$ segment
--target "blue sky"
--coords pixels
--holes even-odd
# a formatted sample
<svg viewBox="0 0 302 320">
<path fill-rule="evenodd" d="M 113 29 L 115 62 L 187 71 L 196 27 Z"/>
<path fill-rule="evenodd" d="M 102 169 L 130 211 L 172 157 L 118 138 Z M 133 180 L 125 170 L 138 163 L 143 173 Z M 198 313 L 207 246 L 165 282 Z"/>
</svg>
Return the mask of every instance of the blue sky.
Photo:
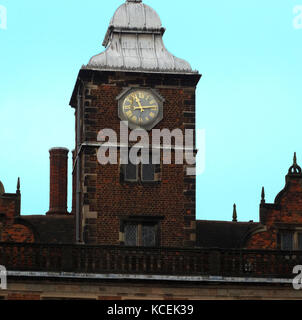
<svg viewBox="0 0 302 320">
<path fill-rule="evenodd" d="M 167 48 L 174 54 L 189 61 L 193 67 L 203 74 L 197 90 L 197 127 L 206 130 L 206 171 L 198 177 L 197 200 L 197 215 L 198 219 L 221 220 L 232 220 L 232 203 L 237 202 L 239 221 L 258 220 L 261 187 L 266 186 L 267 202 L 273 202 L 276 195 L 284 186 L 284 177 L 290 165 L 295 150 L 302 164 L 301 104 L 302 100 L 302 29 L 294 29 L 294 6 L 302 4 L 302 0 L 272 1 L 215 0 L 211 1 L 192 0 L 180 1 L 146 0 L 159 14 L 166 29 L 164 40 Z M 86 64 L 90 57 L 103 50 L 101 44 L 111 17 L 123 0 L 50 1 L 18 0 L 0 0 L 0 5 L 7 7 L 7 29 L 0 32 L 0 179 L 4 184 L 7 192 L 15 192 L 17 177 L 21 176 L 22 214 L 43 214 L 48 210 L 49 196 L 49 148 L 62 145 L 72 150 L 74 145 L 74 112 L 68 105 L 77 74 L 82 64 Z"/>
</svg>

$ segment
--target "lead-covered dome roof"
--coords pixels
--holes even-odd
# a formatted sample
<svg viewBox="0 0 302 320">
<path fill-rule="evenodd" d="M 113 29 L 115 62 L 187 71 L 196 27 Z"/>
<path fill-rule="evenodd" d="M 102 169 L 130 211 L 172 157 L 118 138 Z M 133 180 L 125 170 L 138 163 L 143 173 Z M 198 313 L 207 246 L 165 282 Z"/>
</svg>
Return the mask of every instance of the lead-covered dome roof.
<svg viewBox="0 0 302 320">
<path fill-rule="evenodd" d="M 162 26 L 161 19 L 154 9 L 138 0 L 128 0 L 118 8 L 111 19 L 103 44 L 106 48 L 105 51 L 91 58 L 88 64 L 82 69 L 141 71 L 160 72 L 187 73 L 195 73 L 188 62 L 173 55 L 166 49 L 162 39 L 165 30 Z"/>
<path fill-rule="evenodd" d="M 113 26 L 117 28 L 128 28 L 153 30 L 154 29 L 161 29 L 162 25 L 161 20 L 159 16 L 156 11 L 146 4 L 142 3 L 142 1 L 129 0 L 119 7 L 116 11 L 110 22 L 110 26 Z"/>
</svg>

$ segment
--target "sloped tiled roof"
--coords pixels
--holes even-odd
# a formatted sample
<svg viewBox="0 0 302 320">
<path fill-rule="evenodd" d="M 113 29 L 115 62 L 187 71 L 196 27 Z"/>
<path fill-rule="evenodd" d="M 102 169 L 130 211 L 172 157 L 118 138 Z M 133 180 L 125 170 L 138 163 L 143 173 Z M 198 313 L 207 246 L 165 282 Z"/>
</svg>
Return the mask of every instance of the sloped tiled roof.
<svg viewBox="0 0 302 320">
<path fill-rule="evenodd" d="M 63 244 L 74 243 L 75 233 L 75 225 L 74 216 L 56 216 L 34 215 L 29 216 L 22 216 L 22 219 L 31 224 L 35 230 L 35 231 L 39 239 L 35 242 L 46 243 L 52 243 L 56 244 L 60 243 Z"/>
<path fill-rule="evenodd" d="M 250 231 L 260 225 L 259 223 L 249 222 L 236 222 L 218 221 L 214 221 L 198 220 L 196 228 L 197 237 L 197 241 L 196 245 L 199 247 L 208 248 L 240 248 L 244 247 L 245 243 L 244 242 L 245 238 Z"/>
</svg>

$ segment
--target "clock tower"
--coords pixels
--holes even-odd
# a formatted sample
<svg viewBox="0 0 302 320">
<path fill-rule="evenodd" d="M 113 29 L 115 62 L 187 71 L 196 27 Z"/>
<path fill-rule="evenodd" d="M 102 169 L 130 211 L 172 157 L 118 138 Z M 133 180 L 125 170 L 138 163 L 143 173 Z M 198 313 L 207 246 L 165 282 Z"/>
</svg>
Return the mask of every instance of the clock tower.
<svg viewBox="0 0 302 320">
<path fill-rule="evenodd" d="M 125 163 L 119 160 L 122 150 L 131 148 L 131 142 L 126 146 L 120 141 L 125 139 L 125 130 L 122 130 L 121 122 L 128 122 L 127 134 L 136 129 L 144 129 L 152 142 L 153 131 L 180 132 L 185 136 L 186 129 L 195 130 L 195 90 L 201 76 L 197 71 L 193 71 L 189 63 L 172 55 L 164 46 L 163 37 L 165 30 L 157 13 L 150 7 L 139 0 L 128 0 L 117 9 L 110 22 L 103 44 L 105 51 L 91 58 L 88 64 L 82 67 L 79 73 L 71 99 L 70 104 L 75 110 L 76 144 L 74 155 L 73 186 L 73 210 L 76 221 L 76 240 L 81 243 L 91 244 L 154 247 L 186 247 L 195 245 L 196 231 L 195 202 L 196 178 L 187 174 L 188 164 L 173 161 L 177 146 L 171 142 L 168 147 L 164 142 L 157 146 L 160 151 L 160 159 L 158 163 Z M 101 164 L 98 160 L 98 153 L 101 143 L 99 139 L 100 133 L 109 128 L 118 138 L 112 146 L 116 149 L 117 163 Z M 172 163 L 166 164 L 163 153 L 166 147 L 171 149 Z"/>
</svg>

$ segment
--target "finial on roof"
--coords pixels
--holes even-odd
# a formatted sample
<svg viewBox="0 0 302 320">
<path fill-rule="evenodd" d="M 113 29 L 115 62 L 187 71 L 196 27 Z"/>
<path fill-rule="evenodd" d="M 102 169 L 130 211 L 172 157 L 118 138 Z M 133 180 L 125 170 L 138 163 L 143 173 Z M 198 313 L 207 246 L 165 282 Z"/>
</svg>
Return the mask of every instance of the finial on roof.
<svg viewBox="0 0 302 320">
<path fill-rule="evenodd" d="M 20 179 L 18 176 L 17 185 L 17 193 L 20 193 Z"/>
<path fill-rule="evenodd" d="M 296 165 L 297 165 L 297 159 L 296 152 L 294 153 L 293 164 Z"/>
<path fill-rule="evenodd" d="M 264 187 L 262 187 L 261 198 L 261 204 L 265 204 L 266 200 L 265 202 L 265 191 Z"/>
<path fill-rule="evenodd" d="M 237 222 L 237 213 L 236 204 L 234 204 L 233 207 L 233 222 Z"/>
<path fill-rule="evenodd" d="M 141 0 L 126 0 L 126 2 L 131 2 L 140 3 L 143 1 Z"/>
<path fill-rule="evenodd" d="M 297 163 L 297 156 L 295 151 L 293 161 L 293 165 L 289 168 L 289 172 L 287 172 L 291 175 L 300 175 L 302 174 L 302 170 L 300 166 Z"/>
</svg>

